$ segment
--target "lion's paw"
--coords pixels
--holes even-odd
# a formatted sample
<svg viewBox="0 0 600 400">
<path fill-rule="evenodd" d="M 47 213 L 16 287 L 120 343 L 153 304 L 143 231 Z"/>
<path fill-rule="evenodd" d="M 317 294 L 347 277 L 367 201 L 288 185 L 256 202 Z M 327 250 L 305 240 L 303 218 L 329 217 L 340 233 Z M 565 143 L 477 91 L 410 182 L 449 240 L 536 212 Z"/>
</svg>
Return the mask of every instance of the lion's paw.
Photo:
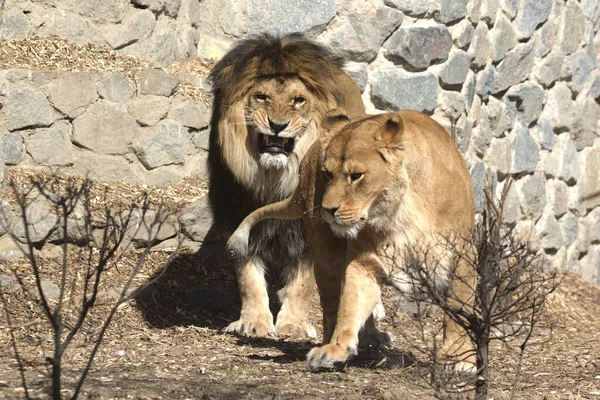
<svg viewBox="0 0 600 400">
<path fill-rule="evenodd" d="M 310 370 L 314 372 L 325 369 L 338 368 L 343 367 L 350 356 L 356 354 L 356 349 L 345 349 L 338 345 L 332 344 L 328 344 L 323 346 L 313 348 L 308 354 L 306 360 L 306 364 Z"/>
<path fill-rule="evenodd" d="M 280 324 L 276 324 L 276 329 L 279 336 L 289 337 L 293 338 L 310 339 L 316 339 L 317 335 L 316 329 L 311 325 L 307 323 L 284 323 Z"/>
<path fill-rule="evenodd" d="M 378 330 L 373 330 L 368 332 L 364 332 L 360 337 L 359 342 L 359 348 L 365 350 L 374 350 L 378 351 L 384 348 L 393 349 L 395 345 L 394 344 L 394 340 L 392 335 L 387 332 L 383 332 Z"/>
<path fill-rule="evenodd" d="M 225 332 L 232 333 L 236 333 L 240 335 L 249 336 L 263 337 L 276 336 L 277 332 L 272 322 L 268 321 L 268 318 L 256 319 L 240 318 L 239 320 L 232 323 L 225 328 Z"/>
</svg>

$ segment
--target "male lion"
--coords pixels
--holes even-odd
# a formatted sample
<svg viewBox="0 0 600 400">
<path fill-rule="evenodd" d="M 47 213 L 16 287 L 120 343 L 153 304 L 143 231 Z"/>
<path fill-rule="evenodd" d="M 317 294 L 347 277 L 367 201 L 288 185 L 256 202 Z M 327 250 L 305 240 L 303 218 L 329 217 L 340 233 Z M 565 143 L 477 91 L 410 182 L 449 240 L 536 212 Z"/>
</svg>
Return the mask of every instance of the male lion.
<svg viewBox="0 0 600 400">
<path fill-rule="evenodd" d="M 280 38 L 264 34 L 240 41 L 217 63 L 210 73 L 214 101 L 212 113 L 209 149 L 209 200 L 214 220 L 210 233 L 213 239 L 226 240 L 244 217 L 260 206 L 284 199 L 293 193 L 298 183 L 299 162 L 318 135 L 322 118 L 326 111 L 338 106 L 346 107 L 351 115 L 363 115 L 364 109 L 359 89 L 350 77 L 342 71 L 343 59 L 332 52 L 298 34 L 291 34 Z M 285 335 L 315 337 L 316 331 L 308 323 L 310 300 L 314 284 L 314 271 L 308 257 L 306 235 L 302 224 L 296 221 L 281 221 L 271 220 L 260 224 L 254 229 L 248 256 L 236 269 L 242 305 L 240 319 L 230 324 L 225 331 L 248 335 L 265 336 L 277 333 Z M 270 311 L 265 276 L 265 267 L 274 267 L 284 265 L 283 274 L 286 286 L 280 293 L 281 308 L 275 325 Z"/>
<path fill-rule="evenodd" d="M 374 329 L 369 317 L 380 299 L 382 283 L 389 282 L 403 290 L 409 290 L 411 285 L 402 271 L 403 257 L 409 249 L 435 250 L 442 262 L 454 260 L 449 250 L 440 244 L 446 237 L 466 238 L 474 226 L 474 197 L 471 179 L 464 161 L 446 131 L 428 116 L 413 110 L 367 117 L 352 123 L 342 114 L 328 116 L 331 138 L 318 141 L 311 148 L 302 163 L 300 183 L 294 194 L 285 200 L 262 208 L 249 215 L 229 240 L 228 247 L 237 255 L 245 253 L 250 229 L 257 222 L 267 218 L 304 219 L 315 263 L 315 271 L 324 313 L 324 345 L 311 350 L 307 357 L 307 364 L 311 370 L 332 367 L 356 354 L 361 328 Z M 473 370 L 473 345 L 458 324 L 446 319 L 443 352 L 456 363 L 454 367 L 461 370 Z M 453 294 L 463 305 L 472 303 L 475 274 L 470 266 L 459 260 L 457 269 L 448 285 Z M 347 247 L 330 248 L 327 239 L 333 235 L 346 238 Z M 382 250 L 390 247 L 397 250 L 395 258 L 388 257 Z M 466 249 L 469 243 L 457 241 L 457 245 Z M 448 276 L 437 276 L 442 284 Z M 345 260 L 341 267 L 337 260 Z"/>
</svg>

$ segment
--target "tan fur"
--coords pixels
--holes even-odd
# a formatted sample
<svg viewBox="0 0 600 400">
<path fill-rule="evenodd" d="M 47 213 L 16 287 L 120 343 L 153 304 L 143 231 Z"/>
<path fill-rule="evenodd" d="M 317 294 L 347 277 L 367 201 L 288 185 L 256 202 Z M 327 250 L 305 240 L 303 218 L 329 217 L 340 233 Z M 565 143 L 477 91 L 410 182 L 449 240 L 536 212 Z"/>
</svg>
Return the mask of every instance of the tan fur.
<svg viewBox="0 0 600 400">
<path fill-rule="evenodd" d="M 215 164 L 223 163 L 235 180 L 235 185 L 241 185 L 250 196 L 239 208 L 247 208 L 249 204 L 266 204 L 291 195 L 298 185 L 300 161 L 319 134 L 321 120 L 326 111 L 337 106 L 344 106 L 352 115 L 364 115 L 364 110 L 360 93 L 355 83 L 341 68 L 343 60 L 330 51 L 298 34 L 294 34 L 279 38 L 263 35 L 241 41 L 217 64 L 211 73 L 214 99 L 213 113 L 214 151 L 211 147 Z M 316 331 L 308 323 L 310 301 L 314 285 L 313 263 L 307 259 L 292 260 L 289 266 L 283 266 L 286 286 L 281 292 L 282 306 L 275 325 L 269 307 L 265 278 L 266 258 L 264 254 L 249 254 L 236 268 L 242 304 L 241 317 L 227 327 L 226 331 L 250 335 L 265 336 L 275 334 L 315 337 Z M 293 150 L 288 156 L 260 153 L 259 137 L 276 137 L 295 140 Z M 214 186 L 226 187 L 233 186 L 233 182 L 218 182 L 215 177 Z M 273 123 L 288 126 L 277 133 L 272 128 Z"/>
<path fill-rule="evenodd" d="M 331 367 L 344 362 L 358 350 L 360 328 L 367 327 L 383 341 L 387 338 L 375 329 L 370 316 L 380 299 L 382 284 L 391 283 L 406 291 L 411 286 L 402 282 L 402 274 L 398 265 L 402 266 L 404 249 L 433 249 L 442 260 L 451 258 L 439 245 L 441 239 L 450 235 L 465 237 L 472 229 L 474 222 L 474 204 L 472 183 L 464 161 L 446 131 L 432 119 L 418 112 L 405 111 L 369 117 L 350 124 L 345 118 L 329 118 L 331 130 L 334 134 L 329 143 L 315 142 L 302 162 L 300 184 L 292 197 L 262 208 L 251 214 L 240 226 L 228 244 L 235 253 L 243 252 L 251 226 L 264 218 L 305 219 L 324 316 L 324 346 L 313 349 L 307 356 L 307 365 L 313 370 Z M 472 369 L 473 358 L 472 345 L 458 325 L 446 319 L 443 352 L 462 370 Z M 467 265 L 459 263 L 458 274 L 463 278 L 449 281 L 450 288 L 460 301 L 469 304 L 473 299 L 474 275 Z M 394 258 L 383 256 L 382 248 L 396 248 Z M 341 245 L 332 233 L 347 238 Z M 446 276 L 439 276 L 441 282 Z"/>
</svg>

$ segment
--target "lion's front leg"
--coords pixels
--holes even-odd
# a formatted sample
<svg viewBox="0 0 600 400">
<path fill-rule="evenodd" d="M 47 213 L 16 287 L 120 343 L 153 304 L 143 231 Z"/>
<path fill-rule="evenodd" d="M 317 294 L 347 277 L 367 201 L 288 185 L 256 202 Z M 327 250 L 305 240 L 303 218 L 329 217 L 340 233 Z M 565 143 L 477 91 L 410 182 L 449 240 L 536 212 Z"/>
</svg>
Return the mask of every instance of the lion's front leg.
<svg viewBox="0 0 600 400">
<path fill-rule="evenodd" d="M 313 326 L 309 324 L 309 320 L 311 301 L 315 283 L 313 263 L 306 259 L 299 262 L 297 266 L 293 266 L 286 272 L 286 285 L 279 293 L 279 298 L 282 305 L 280 311 L 277 316 L 276 327 L 278 335 L 302 338 L 316 338 L 316 330 Z"/>
<path fill-rule="evenodd" d="M 357 354 L 359 339 L 359 332 L 375 308 L 381 295 L 381 288 L 376 278 L 366 266 L 353 260 L 348 266 L 345 273 L 337 317 L 336 326 L 329 344 L 314 348 L 307 354 L 306 365 L 313 371 L 342 365 L 353 355 Z"/>
<path fill-rule="evenodd" d="M 242 306 L 240 319 L 230 324 L 225 330 L 226 332 L 237 333 L 242 335 L 266 337 L 276 335 L 275 325 L 274 327 L 272 313 L 270 313 L 267 286 L 264 275 L 264 268 L 261 261 L 255 258 L 250 258 L 246 261 L 236 266 L 236 271 Z"/>
</svg>

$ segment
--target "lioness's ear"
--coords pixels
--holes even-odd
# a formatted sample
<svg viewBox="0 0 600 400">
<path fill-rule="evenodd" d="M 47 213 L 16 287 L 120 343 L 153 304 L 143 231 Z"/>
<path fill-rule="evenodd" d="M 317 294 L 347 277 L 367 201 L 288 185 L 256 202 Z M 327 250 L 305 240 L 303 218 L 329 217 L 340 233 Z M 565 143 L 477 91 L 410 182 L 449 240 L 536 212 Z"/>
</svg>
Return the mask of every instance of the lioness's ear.
<svg viewBox="0 0 600 400">
<path fill-rule="evenodd" d="M 390 115 L 381 128 L 381 129 L 376 132 L 376 140 L 383 141 L 386 147 L 390 148 L 394 148 L 399 146 L 404 129 L 404 122 L 402 117 L 399 113 L 395 113 Z"/>
<path fill-rule="evenodd" d="M 350 118 L 348 116 L 346 112 L 343 108 L 338 107 L 327 112 L 323 118 L 321 125 L 328 137 L 335 133 L 339 131 L 350 122 Z"/>
</svg>

